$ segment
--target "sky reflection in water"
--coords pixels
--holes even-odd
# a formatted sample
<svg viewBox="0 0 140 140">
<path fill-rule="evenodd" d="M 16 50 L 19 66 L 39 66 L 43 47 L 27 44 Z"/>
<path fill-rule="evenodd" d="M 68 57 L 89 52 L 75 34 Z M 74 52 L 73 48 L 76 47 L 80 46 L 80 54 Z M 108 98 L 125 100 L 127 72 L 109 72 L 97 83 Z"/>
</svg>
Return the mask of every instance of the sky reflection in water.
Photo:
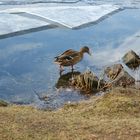
<svg viewBox="0 0 140 140">
<path fill-rule="evenodd" d="M 64 51 L 71 48 L 78 50 L 84 45 L 88 45 L 93 51 L 93 59 L 86 55 L 83 61 L 76 66 L 76 71 L 83 71 L 89 66 L 95 66 L 94 68 L 98 67 L 100 58 L 96 58 L 97 54 L 101 52 L 106 52 L 118 47 L 126 38 L 134 34 L 139 30 L 140 20 L 140 9 L 128 9 L 130 10 L 125 10 L 118 13 L 93 26 L 87 27 L 83 29 L 75 30 L 66 29 L 62 28 L 51 29 L 19 36 L 9 38 L 0 40 L 0 98 L 5 99 L 10 101 L 23 102 L 36 102 L 37 100 L 35 95 L 34 90 L 40 94 L 46 94 L 50 96 L 55 97 L 51 103 L 59 106 L 59 104 L 69 101 L 76 101 L 87 98 L 79 93 L 71 92 L 70 90 L 62 91 L 57 91 L 55 85 L 59 77 L 59 71 L 58 67 L 53 62 L 55 56 Z M 103 64 L 105 60 L 108 64 L 109 61 L 103 58 L 102 62 Z M 69 71 L 69 68 L 66 68 L 65 74 Z"/>
</svg>

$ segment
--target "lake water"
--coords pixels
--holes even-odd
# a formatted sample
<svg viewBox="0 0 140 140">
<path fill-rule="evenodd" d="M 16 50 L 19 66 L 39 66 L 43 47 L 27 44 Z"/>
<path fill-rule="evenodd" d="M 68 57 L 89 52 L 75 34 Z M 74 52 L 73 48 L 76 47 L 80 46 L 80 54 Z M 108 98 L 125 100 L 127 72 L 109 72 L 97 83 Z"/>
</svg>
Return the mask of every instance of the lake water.
<svg viewBox="0 0 140 140">
<path fill-rule="evenodd" d="M 109 17 L 97 24 L 87 27 L 80 29 L 74 30 L 63 28 L 54 28 L 45 30 L 12 37 L 3 39 L 0 40 L 0 98 L 7 100 L 11 102 L 22 103 L 30 103 L 42 105 L 48 107 L 58 107 L 67 102 L 72 101 L 78 101 L 84 99 L 88 99 L 88 96 L 86 96 L 77 91 L 73 91 L 70 89 L 57 89 L 55 85 L 60 77 L 59 72 L 59 67 L 53 63 L 55 56 L 66 50 L 71 48 L 77 50 L 78 50 L 85 45 L 89 46 L 93 53 L 92 57 L 85 55 L 84 60 L 75 66 L 75 70 L 82 72 L 89 68 L 98 73 L 101 66 L 108 64 L 111 62 L 115 61 L 119 58 L 116 56 L 116 60 L 112 59 L 108 56 L 98 56 L 102 52 L 107 52 L 118 47 L 122 44 L 124 40 L 135 33 L 140 30 L 140 9 L 126 9 L 119 12 L 109 16 Z M 49 100 L 50 101 L 46 102 L 39 100 L 35 93 L 39 94 L 41 96 L 48 96 Z M 70 68 L 65 68 L 64 74 L 70 72 Z"/>
</svg>

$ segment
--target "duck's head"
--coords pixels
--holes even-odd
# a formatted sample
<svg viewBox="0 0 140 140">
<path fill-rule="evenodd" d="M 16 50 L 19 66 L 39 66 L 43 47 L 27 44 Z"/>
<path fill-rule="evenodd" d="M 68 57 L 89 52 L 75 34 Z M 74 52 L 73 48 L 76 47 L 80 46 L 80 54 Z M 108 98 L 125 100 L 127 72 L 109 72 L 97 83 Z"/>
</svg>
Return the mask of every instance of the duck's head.
<svg viewBox="0 0 140 140">
<path fill-rule="evenodd" d="M 81 48 L 80 51 L 80 52 L 85 53 L 89 53 L 87 54 L 91 55 L 89 47 L 85 46 Z"/>
</svg>

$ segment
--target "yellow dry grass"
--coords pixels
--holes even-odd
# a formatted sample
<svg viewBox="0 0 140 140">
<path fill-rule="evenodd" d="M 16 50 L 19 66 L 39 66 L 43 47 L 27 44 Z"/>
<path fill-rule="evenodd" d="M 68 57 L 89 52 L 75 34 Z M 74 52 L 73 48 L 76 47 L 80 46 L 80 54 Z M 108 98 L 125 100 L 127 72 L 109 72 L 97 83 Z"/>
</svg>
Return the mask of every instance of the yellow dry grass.
<svg viewBox="0 0 140 140">
<path fill-rule="evenodd" d="M 7 107 L 0 107 L 0 140 L 92 140 L 96 139 L 103 140 L 116 140 L 120 139 L 125 140 L 140 140 L 140 90 L 131 89 L 115 88 L 109 93 L 108 93 L 102 97 L 91 98 L 89 101 L 84 101 L 79 103 L 66 105 L 62 108 L 55 111 L 44 111 L 38 110 L 32 107 L 26 106 L 15 106 L 15 105 Z"/>
</svg>

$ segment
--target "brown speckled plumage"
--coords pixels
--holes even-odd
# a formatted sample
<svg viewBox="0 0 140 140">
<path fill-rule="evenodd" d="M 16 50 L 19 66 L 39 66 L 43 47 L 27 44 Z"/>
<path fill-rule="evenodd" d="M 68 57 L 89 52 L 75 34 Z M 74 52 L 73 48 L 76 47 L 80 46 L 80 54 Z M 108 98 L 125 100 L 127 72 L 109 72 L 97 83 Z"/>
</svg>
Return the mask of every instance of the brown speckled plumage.
<svg viewBox="0 0 140 140">
<path fill-rule="evenodd" d="M 59 65 L 60 65 L 60 69 L 62 66 L 71 66 L 73 70 L 73 65 L 74 65 L 81 61 L 83 57 L 83 54 L 86 53 L 90 54 L 89 49 L 89 48 L 85 46 L 86 47 L 83 47 L 79 50 L 81 51 L 75 51 L 71 49 L 64 52 L 58 56 L 55 57 L 55 61 L 54 62 Z"/>
</svg>

